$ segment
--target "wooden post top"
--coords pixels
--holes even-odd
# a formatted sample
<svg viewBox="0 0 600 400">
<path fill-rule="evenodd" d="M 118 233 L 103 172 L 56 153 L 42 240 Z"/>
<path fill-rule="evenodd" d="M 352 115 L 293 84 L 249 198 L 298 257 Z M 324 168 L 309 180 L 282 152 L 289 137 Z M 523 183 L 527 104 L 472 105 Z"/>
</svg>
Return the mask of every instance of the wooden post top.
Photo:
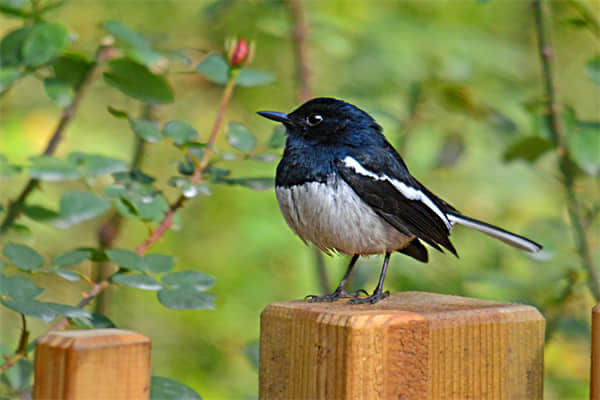
<svg viewBox="0 0 600 400">
<path fill-rule="evenodd" d="M 543 385 L 543 356 L 545 320 L 536 308 L 531 306 L 423 292 L 403 292 L 394 294 L 375 304 L 354 305 L 342 300 L 331 303 L 312 303 L 300 300 L 275 303 L 266 307 L 261 316 L 261 332 L 259 378 L 259 396 L 260 400 L 283 399 L 411 400 L 424 399 L 440 400 L 459 399 L 520 399 L 541 400 Z"/>
<path fill-rule="evenodd" d="M 51 331 L 44 336 L 37 339 L 37 344 L 57 348 L 76 348 L 77 350 L 98 348 L 105 346 L 112 346 L 142 344 L 150 344 L 150 339 L 144 335 L 132 331 L 110 328 L 104 329 L 73 330 L 63 331 Z"/>
<path fill-rule="evenodd" d="M 415 319 L 447 319 L 454 318 L 458 315 L 464 317 L 477 314 L 499 314 L 507 312 L 518 315 L 522 313 L 528 319 L 544 319 L 536 307 L 513 303 L 507 303 L 426 292 L 409 291 L 405 292 L 394 293 L 385 299 L 375 304 L 346 304 L 348 300 L 342 300 L 331 303 L 327 302 L 313 303 L 303 300 L 299 300 L 279 302 L 268 305 L 262 314 L 281 313 L 304 314 L 307 318 L 318 315 L 320 319 L 326 315 L 340 317 L 334 321 L 343 324 L 360 321 L 367 323 L 371 320 L 377 325 L 381 322 L 372 320 L 374 316 L 392 316 L 396 318 Z"/>
</svg>

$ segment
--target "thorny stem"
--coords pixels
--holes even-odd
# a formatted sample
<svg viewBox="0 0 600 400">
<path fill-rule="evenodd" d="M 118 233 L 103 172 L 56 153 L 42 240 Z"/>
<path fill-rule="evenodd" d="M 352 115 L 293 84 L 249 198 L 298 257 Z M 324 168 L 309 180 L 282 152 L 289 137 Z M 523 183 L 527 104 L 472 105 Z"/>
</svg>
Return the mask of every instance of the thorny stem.
<svg viewBox="0 0 600 400">
<path fill-rule="evenodd" d="M 559 159 L 559 167 L 567 200 L 567 206 L 576 245 L 582 264 L 589 274 L 588 285 L 596 301 L 600 301 L 600 276 L 593 263 L 587 236 L 582 220 L 580 204 L 576 196 L 574 184 L 574 175 L 570 153 L 567 143 L 566 134 L 560 113 L 561 111 L 557 96 L 553 72 L 553 50 L 551 42 L 549 29 L 546 25 L 546 21 L 549 17 L 549 4 L 543 0 L 534 0 L 533 5 L 535 17 L 538 42 L 538 49 L 540 57 L 548 105 L 547 116 Z"/>
<path fill-rule="evenodd" d="M 311 78 L 312 74 L 309 64 L 309 60 L 307 40 L 308 32 L 308 25 L 306 21 L 304 4 L 303 0 L 288 0 L 288 3 L 294 27 L 292 40 L 293 38 L 296 66 L 296 71 L 298 90 L 298 100 L 302 103 L 306 102 L 312 97 Z M 330 285 L 323 255 L 318 248 L 313 247 L 313 250 L 316 272 L 323 295 L 330 294 Z"/>
<path fill-rule="evenodd" d="M 91 68 L 88 70 L 82 82 L 78 88 L 71 103 L 64 108 L 60 119 L 42 155 L 53 155 L 63 136 L 65 130 L 76 114 L 83 97 L 85 95 L 92 84 L 98 77 L 102 67 L 105 62 L 114 56 L 115 52 L 113 46 L 101 44 L 97 52 L 95 61 Z M 16 199 L 8 205 L 5 216 L 0 226 L 0 235 L 6 233 L 20 214 L 30 193 L 38 186 L 39 182 L 37 179 L 30 179 Z"/>
</svg>

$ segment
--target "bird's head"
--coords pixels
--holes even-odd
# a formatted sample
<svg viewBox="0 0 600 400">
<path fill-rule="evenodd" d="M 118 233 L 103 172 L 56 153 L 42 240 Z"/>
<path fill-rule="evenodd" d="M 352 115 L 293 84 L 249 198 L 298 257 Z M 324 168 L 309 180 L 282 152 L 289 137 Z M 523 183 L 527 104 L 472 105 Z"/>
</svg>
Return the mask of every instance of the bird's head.
<svg viewBox="0 0 600 400">
<path fill-rule="evenodd" d="M 301 137 L 305 139 L 322 143 L 353 145 L 361 145 L 377 140 L 381 137 L 381 128 L 369 114 L 353 105 L 333 98 L 315 98 L 305 103 L 289 114 L 279 112 L 265 111 L 257 112 L 263 117 L 283 123 L 286 128 L 288 135 Z"/>
</svg>

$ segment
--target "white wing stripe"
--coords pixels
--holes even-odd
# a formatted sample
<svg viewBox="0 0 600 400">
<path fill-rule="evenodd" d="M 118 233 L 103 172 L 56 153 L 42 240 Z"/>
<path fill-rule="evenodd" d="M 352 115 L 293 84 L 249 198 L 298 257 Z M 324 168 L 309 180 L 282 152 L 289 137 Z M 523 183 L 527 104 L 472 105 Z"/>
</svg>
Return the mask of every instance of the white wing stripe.
<svg viewBox="0 0 600 400">
<path fill-rule="evenodd" d="M 405 197 L 410 200 L 420 201 L 437 214 L 446 225 L 449 230 L 453 227 L 452 226 L 446 215 L 426 194 L 419 190 L 409 186 L 399 180 L 391 178 L 386 175 L 380 176 L 364 168 L 358 161 L 348 155 L 343 161 L 346 167 L 351 168 L 357 173 L 378 180 L 386 180 L 392 184 L 396 190 L 397 190 Z"/>
</svg>

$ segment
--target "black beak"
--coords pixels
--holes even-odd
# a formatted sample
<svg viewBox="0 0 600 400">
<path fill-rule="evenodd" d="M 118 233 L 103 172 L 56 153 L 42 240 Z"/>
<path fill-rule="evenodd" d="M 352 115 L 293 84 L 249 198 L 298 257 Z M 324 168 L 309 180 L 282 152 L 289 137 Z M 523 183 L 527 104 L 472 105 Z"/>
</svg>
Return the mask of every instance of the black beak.
<svg viewBox="0 0 600 400">
<path fill-rule="evenodd" d="M 265 111 L 260 111 L 256 113 L 258 114 L 269 119 L 287 124 L 291 123 L 290 119 L 288 118 L 288 114 L 279 112 Z"/>
</svg>

